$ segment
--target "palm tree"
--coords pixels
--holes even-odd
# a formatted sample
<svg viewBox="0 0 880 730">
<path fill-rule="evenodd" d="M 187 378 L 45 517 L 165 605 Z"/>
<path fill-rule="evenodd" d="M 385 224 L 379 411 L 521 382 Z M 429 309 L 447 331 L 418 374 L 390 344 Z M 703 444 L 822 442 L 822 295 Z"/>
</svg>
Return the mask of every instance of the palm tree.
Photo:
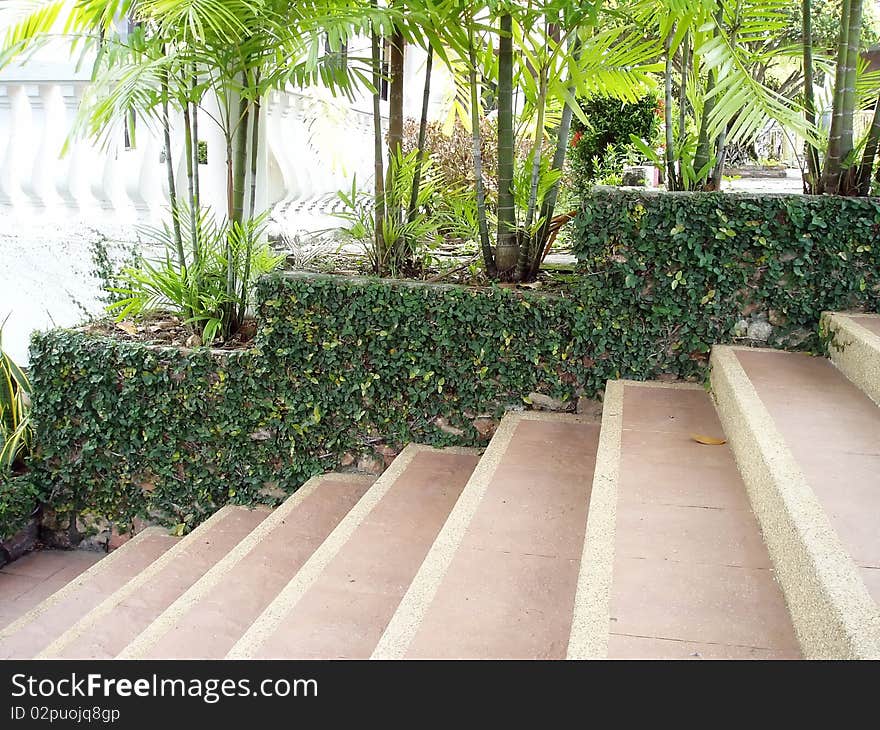
<svg viewBox="0 0 880 730">
<path fill-rule="evenodd" d="M 259 157 L 261 101 L 269 91 L 320 83 L 346 93 L 365 80 L 370 64 L 337 64 L 337 59 L 322 52 L 326 39 L 334 49 L 352 35 L 368 31 L 377 14 L 366 13 L 362 4 L 347 1 L 290 3 L 285 0 L 96 0 L 73 3 L 24 1 L 21 19 L 9 29 L 0 61 L 6 62 L 50 39 L 63 9 L 68 13 L 64 26 L 74 48 L 94 54 L 93 82 L 74 131 L 105 144 L 119 124 L 127 123 L 133 113 L 162 129 L 166 153 L 175 257 L 182 281 L 192 288 L 200 285 L 189 269 L 196 268 L 204 245 L 200 223 L 197 121 L 200 113 L 218 125 L 226 142 L 226 223 L 224 227 L 226 283 L 222 329 L 227 336 L 238 328 L 247 309 L 253 247 L 264 217 L 257 207 L 257 161 Z M 170 113 L 183 116 L 187 180 L 186 205 L 181 204 L 172 164 Z M 127 38 L 115 34 L 115 21 L 121 14 L 134 20 L 135 31 Z M 187 211 L 191 251 L 184 252 L 181 228 L 183 210 Z M 207 95 L 216 101 L 214 113 L 201 103 Z"/>
<path fill-rule="evenodd" d="M 663 39 L 666 146 L 664 164 L 668 189 L 717 190 L 720 186 L 728 146 L 751 140 L 772 120 L 808 139 L 815 139 L 814 125 L 804 118 L 801 107 L 755 76 L 754 68 L 766 63 L 769 55 L 779 55 L 779 49 L 766 39 L 779 34 L 787 20 L 785 4 L 777 0 L 695 0 L 685 3 L 675 0 L 637 0 L 631 13 L 635 22 L 656 37 Z M 679 88 L 679 118 L 674 120 L 673 89 L 676 82 Z M 642 147 L 644 154 L 654 154 Z"/>
</svg>

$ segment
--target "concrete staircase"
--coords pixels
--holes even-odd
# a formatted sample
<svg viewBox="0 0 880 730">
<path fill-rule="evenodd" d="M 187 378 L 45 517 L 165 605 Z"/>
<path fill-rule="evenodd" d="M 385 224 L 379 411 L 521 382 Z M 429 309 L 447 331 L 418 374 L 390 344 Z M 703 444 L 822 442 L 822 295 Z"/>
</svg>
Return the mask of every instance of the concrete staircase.
<svg viewBox="0 0 880 730">
<path fill-rule="evenodd" d="M 829 337 L 831 360 L 767 350 L 716 346 L 712 354 L 711 394 L 698 385 L 614 381 L 607 384 L 601 424 L 580 416 L 529 412 L 507 413 L 485 452 L 409 445 L 379 479 L 350 473 L 316 476 L 273 512 L 227 506 L 182 540 L 150 527 L 0 631 L 0 657 L 147 658 L 880 658 L 880 316 L 826 314 L 822 327 Z"/>
</svg>

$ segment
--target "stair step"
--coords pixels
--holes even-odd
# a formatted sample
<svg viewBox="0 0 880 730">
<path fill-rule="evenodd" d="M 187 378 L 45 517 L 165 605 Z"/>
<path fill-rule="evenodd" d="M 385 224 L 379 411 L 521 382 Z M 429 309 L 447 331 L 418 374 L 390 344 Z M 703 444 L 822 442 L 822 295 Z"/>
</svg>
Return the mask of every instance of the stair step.
<svg viewBox="0 0 880 730">
<path fill-rule="evenodd" d="M 876 601 L 880 594 L 876 580 L 880 564 L 880 533 L 877 529 L 877 516 L 880 512 L 880 410 L 827 360 L 802 354 L 759 349 L 715 347 L 712 354 L 712 381 L 722 419 L 757 514 L 806 657 L 848 658 L 880 657 L 880 612 Z"/>
<path fill-rule="evenodd" d="M 114 658 L 149 624 L 262 521 L 270 513 L 265 510 L 251 510 L 241 507 L 228 506 L 223 508 L 75 623 L 40 653 L 40 658 Z"/>
<path fill-rule="evenodd" d="M 430 657 L 435 658 L 541 658 L 564 657 L 569 636 L 599 429 L 598 424 L 586 422 L 576 417 L 532 412 L 507 413 L 374 652 L 374 658 Z"/>
<path fill-rule="evenodd" d="M 147 528 L 113 552 L 100 560 L 36 606 L 0 631 L 0 659 L 21 659 L 33 657 L 78 620 L 178 542 L 179 538 L 169 536 L 162 528 Z"/>
<path fill-rule="evenodd" d="M 13 561 L 0 565 L 0 630 L 15 621 L 76 578 L 103 558 L 107 553 L 90 550 L 73 550 L 46 548 L 38 548 Z"/>
<path fill-rule="evenodd" d="M 606 393 L 602 440 L 597 460 L 597 480 L 605 474 L 607 496 L 599 503 L 603 485 L 595 483 L 589 518 L 599 521 L 601 511 L 607 512 L 602 532 L 588 528 L 587 544 L 594 561 L 603 560 L 603 567 L 586 564 L 578 597 L 589 605 L 578 609 L 569 649 L 570 658 L 799 658 L 798 644 L 782 593 L 774 579 L 771 562 L 733 457 L 728 446 L 699 444 L 693 436 L 723 439 L 724 435 L 709 395 L 698 385 L 620 382 L 609 384 Z M 595 593 L 601 593 L 605 604 L 590 605 Z M 601 550 L 589 543 L 604 543 Z"/>
<path fill-rule="evenodd" d="M 164 612 L 121 653 L 120 658 L 223 658 L 374 482 L 376 477 L 353 474 L 329 474 L 315 477 L 300 488 Z"/>
<path fill-rule="evenodd" d="M 880 405 L 880 316 L 873 314 L 836 313 L 825 312 L 822 318 L 821 328 L 831 335 L 828 350 L 832 361 L 845 375 L 876 403 Z"/>
<path fill-rule="evenodd" d="M 410 444 L 333 531 L 228 654 L 229 658 L 368 658 L 477 463 L 477 452 L 464 449 L 436 449 Z"/>
</svg>

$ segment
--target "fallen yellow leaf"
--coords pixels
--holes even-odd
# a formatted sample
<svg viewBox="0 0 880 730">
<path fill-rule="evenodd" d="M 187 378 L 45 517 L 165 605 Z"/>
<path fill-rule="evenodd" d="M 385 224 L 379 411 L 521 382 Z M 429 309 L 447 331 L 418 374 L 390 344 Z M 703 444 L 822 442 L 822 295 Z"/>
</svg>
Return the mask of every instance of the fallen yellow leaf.
<svg viewBox="0 0 880 730">
<path fill-rule="evenodd" d="M 137 330 L 134 324 L 127 322 L 120 322 L 116 324 L 119 329 L 133 336 L 137 334 Z"/>
<path fill-rule="evenodd" d="M 703 435 L 692 434 L 691 438 L 698 443 L 706 445 L 722 445 L 726 444 L 726 439 L 722 439 Z"/>
</svg>

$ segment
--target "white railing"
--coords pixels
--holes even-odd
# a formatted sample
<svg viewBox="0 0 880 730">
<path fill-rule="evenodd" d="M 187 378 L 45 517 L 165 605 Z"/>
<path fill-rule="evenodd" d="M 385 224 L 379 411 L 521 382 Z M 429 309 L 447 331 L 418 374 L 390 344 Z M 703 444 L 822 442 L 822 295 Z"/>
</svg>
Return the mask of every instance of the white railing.
<svg viewBox="0 0 880 730">
<path fill-rule="evenodd" d="M 168 204 L 168 187 L 161 134 L 142 123 L 136 123 L 135 145 L 126 148 L 123 130 L 117 132 L 104 150 L 83 139 L 70 140 L 66 154 L 61 155 L 86 88 L 85 82 L 75 78 L 58 81 L 15 77 L 7 72 L 0 76 L 0 206 L 44 216 L 64 218 L 72 215 L 95 221 L 110 218 L 118 222 L 157 219 Z M 262 202 L 284 216 L 305 209 L 349 186 L 354 175 L 362 186 L 369 185 L 372 172 L 372 121 L 369 115 L 346 104 L 314 94 L 273 93 L 264 105 L 263 130 L 265 142 L 258 172 Z M 207 143 L 208 161 L 201 173 L 203 200 L 223 211 L 225 196 L 225 144 L 219 129 L 203 114 L 199 135 Z M 174 120 L 172 135 L 177 187 L 186 181 L 179 120 Z"/>
</svg>

